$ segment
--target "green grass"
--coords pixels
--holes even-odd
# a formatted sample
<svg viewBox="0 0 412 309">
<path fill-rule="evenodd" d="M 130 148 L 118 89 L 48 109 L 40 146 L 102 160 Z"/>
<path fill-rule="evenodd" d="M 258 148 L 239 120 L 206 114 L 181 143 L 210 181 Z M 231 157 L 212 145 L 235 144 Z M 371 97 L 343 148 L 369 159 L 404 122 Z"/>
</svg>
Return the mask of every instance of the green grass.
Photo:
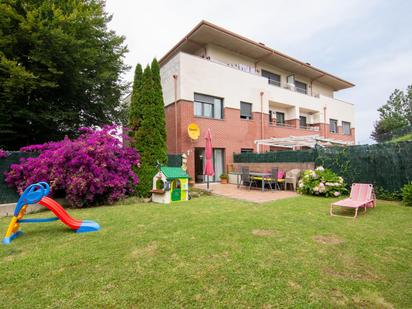
<svg viewBox="0 0 412 309">
<path fill-rule="evenodd" d="M 136 307 L 156 308 L 161 307 L 249 307 L 260 308 L 283 307 L 313 307 L 412 308 L 412 209 L 392 202 L 379 202 L 377 208 L 355 220 L 328 216 L 328 205 L 332 200 L 312 197 L 300 197 L 263 204 L 255 204 L 212 196 L 207 196 L 171 206 L 152 204 L 131 204 L 69 211 L 76 218 L 95 220 L 103 227 L 98 233 L 75 234 L 59 222 L 23 225 L 24 234 L 10 245 L 0 247 L 0 307 L 14 308 L 51 307 L 57 308 Z M 5 217 L 0 222 L 0 231 L 5 232 L 8 221 Z M 27 217 L 46 217 L 49 213 L 39 213 Z"/>
</svg>

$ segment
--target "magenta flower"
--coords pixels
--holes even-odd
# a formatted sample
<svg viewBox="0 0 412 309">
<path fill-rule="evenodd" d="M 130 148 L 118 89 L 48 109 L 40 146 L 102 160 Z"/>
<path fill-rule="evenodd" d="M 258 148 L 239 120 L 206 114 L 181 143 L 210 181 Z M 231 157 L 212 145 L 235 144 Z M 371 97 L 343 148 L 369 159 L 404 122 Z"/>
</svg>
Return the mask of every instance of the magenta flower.
<svg viewBox="0 0 412 309">
<path fill-rule="evenodd" d="M 47 181 L 51 186 L 52 192 L 63 194 L 73 206 L 81 207 L 85 205 L 91 205 L 107 203 L 112 203 L 133 192 L 134 188 L 138 183 L 138 179 L 132 168 L 138 166 L 140 157 L 136 150 L 128 146 L 128 138 L 120 135 L 114 126 L 106 126 L 100 130 L 85 128 L 80 129 L 81 134 L 77 139 L 71 140 L 67 137 L 61 141 L 23 147 L 21 151 L 41 153 L 38 157 L 21 159 L 19 164 L 12 164 L 10 170 L 5 174 L 7 183 L 11 186 L 15 186 L 19 192 L 32 183 L 40 181 Z"/>
</svg>

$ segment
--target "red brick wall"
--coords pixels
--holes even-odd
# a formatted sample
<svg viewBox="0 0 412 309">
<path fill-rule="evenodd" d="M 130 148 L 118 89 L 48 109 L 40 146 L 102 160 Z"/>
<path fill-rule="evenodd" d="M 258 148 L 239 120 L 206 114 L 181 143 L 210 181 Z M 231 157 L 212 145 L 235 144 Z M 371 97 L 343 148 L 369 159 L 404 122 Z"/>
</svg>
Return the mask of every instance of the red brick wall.
<svg viewBox="0 0 412 309">
<path fill-rule="evenodd" d="M 269 125 L 269 118 L 268 114 L 263 114 L 263 137 L 261 130 L 261 113 L 253 113 L 253 119 L 249 120 L 240 119 L 240 109 L 224 108 L 224 119 L 213 119 L 198 117 L 194 116 L 193 102 L 189 101 L 181 100 L 177 103 L 177 147 L 176 149 L 175 127 L 175 105 L 172 104 L 165 107 L 168 153 L 182 153 L 191 150 L 188 159 L 188 173 L 194 178 L 194 147 L 205 147 L 204 135 L 208 128 L 211 128 L 213 148 L 225 148 L 225 166 L 233 163 L 233 153 L 239 153 L 242 148 L 251 148 L 256 150 L 255 140 L 273 137 L 287 137 L 293 135 L 311 135 L 318 134 L 322 136 L 325 127 L 329 138 L 334 138 L 340 140 L 354 140 L 354 128 L 352 135 L 335 134 L 329 133 L 329 126 L 322 124 L 320 131 L 316 131 L 299 129 L 299 121 L 295 119 L 291 124 L 295 124 L 295 127 L 279 127 Z M 187 133 L 187 126 L 194 121 L 200 128 L 201 134 L 198 140 L 193 142 L 189 137 Z M 266 151 L 270 149 L 267 147 L 261 147 L 261 151 Z"/>
</svg>

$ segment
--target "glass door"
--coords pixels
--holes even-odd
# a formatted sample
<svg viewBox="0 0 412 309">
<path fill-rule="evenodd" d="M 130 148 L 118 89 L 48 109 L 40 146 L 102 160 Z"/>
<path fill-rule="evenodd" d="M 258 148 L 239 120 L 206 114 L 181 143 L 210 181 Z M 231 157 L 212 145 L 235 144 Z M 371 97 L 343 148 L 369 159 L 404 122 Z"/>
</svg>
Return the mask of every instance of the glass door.
<svg viewBox="0 0 412 309">
<path fill-rule="evenodd" d="M 224 149 L 220 148 L 214 148 L 213 151 L 213 162 L 215 175 L 213 181 L 217 182 L 220 181 L 220 174 L 221 176 L 224 172 Z"/>
<path fill-rule="evenodd" d="M 215 174 L 213 177 L 209 177 L 209 182 L 216 182 L 220 181 L 220 175 L 224 173 L 224 148 L 213 148 L 213 153 L 212 160 Z M 205 162 L 205 148 L 195 148 L 195 180 L 198 184 L 206 181 L 206 176 L 203 175 L 204 168 Z"/>
</svg>

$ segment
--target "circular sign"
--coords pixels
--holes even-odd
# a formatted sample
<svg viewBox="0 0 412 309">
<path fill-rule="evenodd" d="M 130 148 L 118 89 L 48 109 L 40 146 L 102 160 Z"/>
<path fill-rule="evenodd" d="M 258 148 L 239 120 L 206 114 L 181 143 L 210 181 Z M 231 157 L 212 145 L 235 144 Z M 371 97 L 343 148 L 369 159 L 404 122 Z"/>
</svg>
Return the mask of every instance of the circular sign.
<svg viewBox="0 0 412 309">
<path fill-rule="evenodd" d="M 187 129 L 189 137 L 194 140 L 197 140 L 199 138 L 200 134 L 200 129 L 198 125 L 194 123 L 190 123 L 192 124 L 189 124 Z"/>
</svg>

